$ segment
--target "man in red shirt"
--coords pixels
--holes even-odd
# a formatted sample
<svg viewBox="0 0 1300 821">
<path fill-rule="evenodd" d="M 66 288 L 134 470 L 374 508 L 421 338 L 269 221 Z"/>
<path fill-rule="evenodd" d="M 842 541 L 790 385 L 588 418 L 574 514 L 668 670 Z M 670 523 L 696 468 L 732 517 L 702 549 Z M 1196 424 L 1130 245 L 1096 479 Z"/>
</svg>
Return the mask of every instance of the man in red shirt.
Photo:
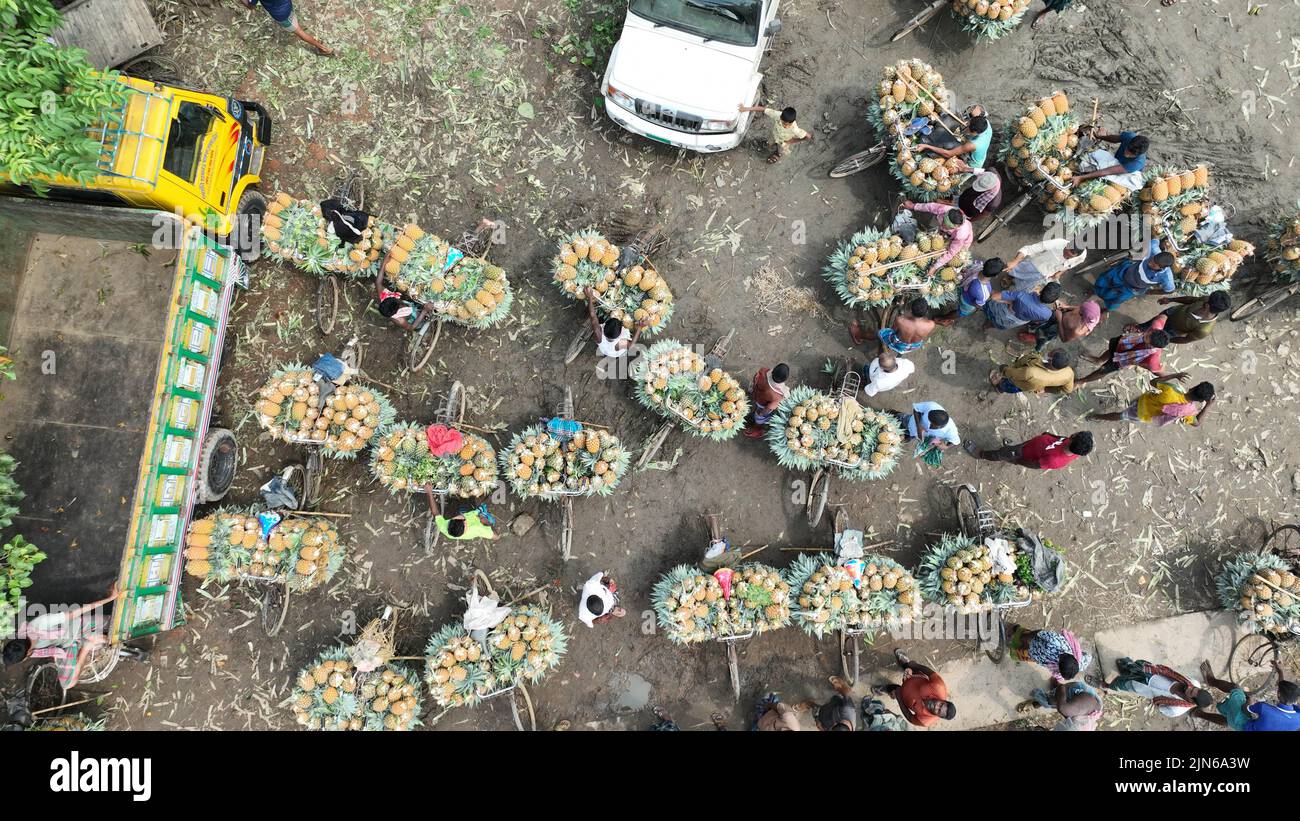
<svg viewBox="0 0 1300 821">
<path fill-rule="evenodd" d="M 873 687 L 872 692 L 877 695 L 893 695 L 897 700 L 904 716 L 910 723 L 922 727 L 929 727 L 941 719 L 948 720 L 955 718 L 955 706 L 949 699 L 948 689 L 942 678 L 933 670 L 910 660 L 900 649 L 895 649 L 895 657 L 904 674 L 901 686 L 892 684 Z"/>
<path fill-rule="evenodd" d="M 785 383 L 789 374 L 788 364 L 781 363 L 772 368 L 761 368 L 754 376 L 751 384 L 752 414 L 752 422 L 742 433 L 751 438 L 763 437 L 765 427 L 773 413 L 790 392 Z"/>
<path fill-rule="evenodd" d="M 1079 457 L 1088 455 L 1094 448 L 1093 435 L 1088 431 L 1081 431 L 1065 437 L 1046 432 L 1022 443 L 991 450 L 984 450 L 972 443 L 966 444 L 967 451 L 977 459 L 999 462 L 1013 462 L 1026 468 L 1048 470 L 1064 468 Z"/>
</svg>

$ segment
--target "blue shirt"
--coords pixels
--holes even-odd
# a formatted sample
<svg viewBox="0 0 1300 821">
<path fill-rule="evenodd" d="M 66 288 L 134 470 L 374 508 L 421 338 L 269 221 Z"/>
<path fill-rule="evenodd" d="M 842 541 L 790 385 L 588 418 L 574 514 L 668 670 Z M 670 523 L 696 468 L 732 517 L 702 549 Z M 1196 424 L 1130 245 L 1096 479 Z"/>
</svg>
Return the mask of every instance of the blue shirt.
<svg viewBox="0 0 1300 821">
<path fill-rule="evenodd" d="M 1115 154 L 1118 163 L 1128 172 L 1142 171 L 1146 164 L 1147 156 L 1145 152 L 1134 157 L 1126 157 L 1125 153 L 1133 139 L 1139 135 L 1134 131 L 1125 131 L 1120 134 L 1119 146 Z"/>
<path fill-rule="evenodd" d="M 256 5 L 260 3 L 271 17 L 276 21 L 282 23 L 288 20 L 293 12 L 293 7 L 292 0 L 251 0 L 251 5 Z"/>
<path fill-rule="evenodd" d="M 1037 293 L 1029 291 L 1007 291 L 1002 294 L 1009 304 L 1014 315 L 1025 322 L 1045 322 L 1053 317 L 1053 308 L 1040 300 Z"/>
<path fill-rule="evenodd" d="M 992 292 L 991 285 L 977 273 L 962 289 L 962 297 L 966 303 L 974 307 L 981 307 L 987 302 Z"/>
<path fill-rule="evenodd" d="M 1139 292 L 1144 292 L 1158 285 L 1164 293 L 1171 293 L 1176 289 L 1172 268 L 1166 268 L 1157 270 L 1151 264 L 1152 258 L 1161 251 L 1159 240 L 1152 240 L 1149 245 L 1147 257 L 1140 263 L 1136 264 L 1130 263 L 1126 269 L 1123 277 L 1125 285 L 1132 290 Z"/>
<path fill-rule="evenodd" d="M 960 445 L 961 442 L 956 424 L 950 418 L 946 425 L 940 428 L 931 428 L 929 421 L 929 412 L 936 410 L 946 410 L 936 402 L 922 402 L 913 405 L 913 414 L 908 417 L 907 428 L 909 435 L 915 438 L 936 439 L 948 442 L 954 445 Z M 916 412 L 920 415 L 924 431 L 919 435 L 917 429 Z"/>
<path fill-rule="evenodd" d="M 1300 731 L 1300 716 L 1294 707 L 1283 707 L 1257 701 L 1248 708 L 1249 712 L 1256 714 L 1258 718 L 1246 721 L 1243 727 L 1243 731 Z"/>
<path fill-rule="evenodd" d="M 981 133 L 975 136 L 970 142 L 975 145 L 975 151 L 969 155 L 968 164 L 973 168 L 983 168 L 985 164 L 990 146 L 993 132 L 990 125 Z"/>
</svg>

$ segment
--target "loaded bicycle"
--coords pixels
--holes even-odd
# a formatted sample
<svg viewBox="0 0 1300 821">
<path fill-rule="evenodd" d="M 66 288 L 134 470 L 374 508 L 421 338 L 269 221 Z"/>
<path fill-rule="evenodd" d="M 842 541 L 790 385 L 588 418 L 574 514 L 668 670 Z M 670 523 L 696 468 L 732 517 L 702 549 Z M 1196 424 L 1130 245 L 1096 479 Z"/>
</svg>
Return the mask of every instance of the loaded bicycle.
<svg viewBox="0 0 1300 821">
<path fill-rule="evenodd" d="M 1300 618 L 1292 608 L 1300 593 L 1297 577 L 1300 573 L 1300 526 L 1289 524 L 1277 527 L 1265 538 L 1258 553 L 1251 557 L 1241 557 L 1229 562 L 1229 567 L 1219 579 L 1220 599 L 1238 598 L 1234 605 L 1244 605 L 1246 596 L 1251 599 L 1251 611 L 1245 614 L 1250 631 L 1236 641 L 1230 653 L 1227 668 L 1227 678 L 1253 697 L 1276 685 L 1283 646 L 1300 638 Z M 1252 564 L 1229 576 L 1233 566 L 1244 560 L 1253 560 Z"/>
<path fill-rule="evenodd" d="M 679 427 L 684 427 L 702 435 L 715 433 L 726 434 L 720 427 L 715 431 L 707 412 L 697 412 L 694 407 L 684 408 L 675 403 L 667 392 L 666 385 L 662 401 L 647 403 L 666 418 L 646 441 L 635 466 L 637 470 L 644 469 L 656 456 L 671 433 Z M 706 375 L 721 370 L 722 361 L 735 334 L 734 328 L 719 338 L 703 359 L 703 368 Z M 642 387 L 647 381 L 651 382 L 650 390 L 654 388 L 652 375 L 647 373 L 647 380 L 637 378 L 639 368 L 648 367 L 657 349 L 653 348 L 634 365 L 632 383 L 635 390 L 646 390 Z M 733 412 L 725 417 L 735 423 L 737 418 L 743 420 L 744 413 L 735 413 L 740 407 L 739 402 L 732 402 L 728 399 L 723 401 L 724 409 L 729 401 Z M 733 434 L 740 429 L 738 424 L 733 424 L 728 430 Z M 711 381 L 710 388 L 716 387 Z M 738 385 L 734 390 L 739 391 Z"/>
<path fill-rule="evenodd" d="M 1004 531 L 997 525 L 996 514 L 986 506 L 977 490 L 969 484 L 963 484 L 956 490 L 955 511 L 962 534 L 979 542 L 991 537 L 1001 536 L 1008 537 L 1012 535 Z M 1006 615 L 1008 611 L 1022 608 L 1034 602 L 1031 593 L 1022 598 L 1000 603 L 991 603 L 983 613 L 977 614 L 977 618 L 989 617 L 989 633 L 993 638 L 993 648 L 984 650 L 988 657 L 997 664 L 1005 659 L 1007 643 L 1006 626 Z M 984 648 L 984 625 L 979 623 L 979 629 L 975 630 L 974 648 L 977 653 Z"/>
<path fill-rule="evenodd" d="M 338 274 L 331 272 L 319 278 L 314 305 L 317 326 L 321 333 L 327 335 L 333 332 L 337 319 L 341 292 Z M 364 179 L 359 170 L 351 170 L 343 174 L 333 185 L 333 196 L 346 210 L 363 212 L 365 207 L 365 190 Z"/>
<path fill-rule="evenodd" d="M 414 330 L 408 334 L 406 346 L 406 364 L 413 373 L 419 372 L 426 366 L 438 344 L 446 317 L 440 313 L 426 319 Z M 458 249 L 467 257 L 476 258 L 486 262 L 491 245 L 491 238 L 497 224 L 484 218 L 472 231 L 468 230 L 463 233 L 457 244 Z M 417 299 L 412 301 L 422 311 L 430 307 L 429 303 Z M 389 260 L 386 255 L 384 264 Z"/>
<path fill-rule="evenodd" d="M 292 463 L 285 467 L 284 479 L 296 492 L 299 503 L 298 510 L 313 510 L 321 501 L 321 482 L 324 474 L 323 453 L 324 442 L 317 437 L 292 434 L 286 431 L 282 436 L 283 441 L 302 446 L 304 455 L 302 461 Z M 348 378 L 359 373 L 363 355 L 363 348 L 355 334 L 346 344 L 338 358 L 344 367 L 344 376 Z"/>
<path fill-rule="evenodd" d="M 815 527 L 819 524 L 824 513 L 829 499 L 831 479 L 831 466 L 850 470 L 855 469 L 857 465 L 827 457 L 814 470 L 809 481 L 805 511 L 810 527 Z M 856 405 L 862 379 L 861 373 L 851 367 L 847 361 L 841 364 L 842 375 L 839 382 L 838 397 L 842 408 L 845 403 L 852 402 Z"/>
<path fill-rule="evenodd" d="M 652 227 L 622 234 L 623 242 L 620 246 L 617 260 L 611 272 L 614 279 L 623 279 L 632 269 L 640 268 L 657 271 L 650 257 L 657 254 L 666 246 L 667 238 L 659 223 Z M 589 321 L 584 321 L 566 348 L 563 363 L 567 365 L 575 361 L 593 338 L 594 332 Z M 623 309 L 609 300 L 605 293 L 598 293 L 594 298 L 597 305 L 610 316 Z M 620 232 L 625 226 L 614 229 Z"/>
<path fill-rule="evenodd" d="M 1063 202 L 1073 194 L 1073 187 L 1063 184 L 1043 163 L 1041 157 L 1032 155 L 1024 159 L 1030 166 L 1033 183 L 1023 187 L 1017 196 L 993 213 L 976 236 L 976 243 L 984 242 L 1015 219 L 1031 202 L 1041 201 L 1045 196 Z M 1093 129 L 1085 129 L 1075 152 L 1076 156 L 1085 156 L 1097 143 Z M 1102 261 L 1118 261 L 1126 252 Z M 1023 181 L 1023 176 L 1014 177 Z"/>
</svg>

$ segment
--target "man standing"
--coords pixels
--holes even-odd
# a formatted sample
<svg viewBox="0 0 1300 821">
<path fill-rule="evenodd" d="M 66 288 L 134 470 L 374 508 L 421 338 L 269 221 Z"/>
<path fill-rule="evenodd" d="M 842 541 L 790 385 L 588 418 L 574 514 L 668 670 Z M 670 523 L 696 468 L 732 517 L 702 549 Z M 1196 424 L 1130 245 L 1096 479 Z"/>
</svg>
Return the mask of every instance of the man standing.
<svg viewBox="0 0 1300 821">
<path fill-rule="evenodd" d="M 1060 283 L 1050 282 L 1038 292 L 1028 291 L 1000 291 L 993 294 L 984 308 L 987 319 L 991 325 L 1001 330 L 1007 330 L 1031 323 L 1045 323 L 1051 321 L 1060 322 L 1060 310 L 1056 307 L 1061 291 Z"/>
<path fill-rule="evenodd" d="M 1212 695 L 1199 683 L 1170 668 L 1147 661 L 1124 657 L 1116 660 L 1117 677 L 1104 685 L 1108 689 L 1129 692 L 1148 698 L 1163 715 L 1172 718 L 1179 717 L 1194 709 L 1206 710 L 1214 704 Z"/>
<path fill-rule="evenodd" d="M 1087 257 L 1086 251 L 1070 240 L 1057 238 L 1044 241 L 1022 247 L 1008 265 L 1017 290 L 1033 290 L 1049 281 L 1058 281 L 1063 273 L 1083 263 Z"/>
<path fill-rule="evenodd" d="M 773 128 L 771 140 L 774 152 L 767 158 L 767 163 L 776 163 L 789 154 L 790 146 L 796 143 L 812 141 L 813 136 L 801 128 L 796 121 L 796 110 L 792 107 L 781 108 L 770 106 L 746 106 L 742 105 L 737 108 L 741 112 L 755 112 L 763 114 L 773 121 Z"/>
<path fill-rule="evenodd" d="M 864 368 L 864 375 L 867 381 L 863 388 L 864 393 L 870 397 L 894 389 L 916 370 L 914 363 L 905 358 L 900 358 L 891 350 L 886 349 L 881 351 L 877 358 Z"/>
<path fill-rule="evenodd" d="M 979 172 L 974 176 L 970 184 L 957 198 L 956 205 L 970 221 L 977 222 L 986 218 L 998 210 L 1002 203 L 1002 181 L 997 171 L 989 169 Z"/>
<path fill-rule="evenodd" d="M 1034 344 L 1036 350 L 1040 351 L 1051 341 L 1057 339 L 1063 343 L 1075 341 L 1091 334 L 1100 323 L 1102 316 L 1101 304 L 1094 298 L 1090 298 L 1077 306 L 1060 305 L 1059 320 L 1055 316 L 1047 322 L 1034 325 L 1032 330 L 1019 333 L 1018 337 L 1021 341 Z"/>
<path fill-rule="evenodd" d="M 990 372 L 989 381 L 999 393 L 1031 392 L 1041 395 L 1049 390 L 1067 394 L 1073 392 L 1075 385 L 1075 376 L 1069 352 L 1058 348 L 1045 358 L 1037 352 L 1029 352 L 1019 357 L 1010 364 Z"/>
<path fill-rule="evenodd" d="M 646 319 L 636 323 L 634 332 L 629 332 L 621 320 L 611 317 L 602 324 L 597 317 L 595 302 L 595 291 L 588 285 L 585 290 L 588 306 L 588 319 L 597 342 L 597 351 L 603 356 L 617 359 L 626 357 L 635 347 L 643 330 L 649 324 Z"/>
<path fill-rule="evenodd" d="M 1167 318 L 1165 328 L 1170 334 L 1170 344 L 1184 344 L 1204 339 L 1210 335 L 1219 316 L 1231 308 L 1231 299 L 1227 291 L 1220 290 L 1203 297 L 1166 297 L 1158 300 L 1159 305 L 1173 304 L 1177 307 L 1167 309 L 1161 313 Z M 1146 328 L 1151 325 L 1154 319 L 1140 327 Z"/>
<path fill-rule="evenodd" d="M 992 296 L 994 282 L 1004 272 L 1006 267 L 1003 260 L 995 257 L 983 261 L 977 260 L 971 262 L 963 272 L 963 282 L 959 295 L 957 309 L 944 319 L 954 319 L 971 315 L 982 308 Z"/>
<path fill-rule="evenodd" d="M 1142 367 L 1156 376 L 1163 375 L 1162 351 L 1168 345 L 1170 336 L 1164 329 L 1167 319 L 1164 315 L 1159 315 L 1150 322 L 1144 330 L 1135 325 L 1128 325 L 1122 334 L 1111 339 L 1106 352 L 1099 356 L 1084 354 L 1086 358 L 1101 366 L 1092 373 L 1079 379 L 1076 384 L 1085 384 L 1128 367 Z"/>
<path fill-rule="evenodd" d="M 1160 427 L 1176 422 L 1199 427 L 1215 400 L 1215 386 L 1209 382 L 1199 383 L 1185 393 L 1168 382 L 1186 378 L 1184 372 L 1153 378 L 1150 383 L 1152 389 L 1141 395 L 1122 412 L 1088 414 L 1087 419 L 1097 421 L 1155 422 Z"/>
<path fill-rule="evenodd" d="M 617 583 L 602 571 L 595 574 L 585 582 L 580 597 L 578 612 L 579 619 L 590 628 L 594 628 L 595 624 L 603 624 L 614 618 L 623 618 L 626 614 L 626 610 L 618 604 Z"/>
<path fill-rule="evenodd" d="M 905 435 L 908 440 L 919 439 L 926 445 L 933 446 L 943 450 L 961 444 L 958 428 L 944 408 L 936 402 L 923 402 L 914 404 L 910 414 L 897 414 L 905 428 Z"/>
<path fill-rule="evenodd" d="M 902 685 L 890 684 L 872 687 L 873 695 L 889 695 L 896 698 L 901 709 L 903 717 L 916 726 L 929 727 L 941 720 L 952 720 L 956 714 L 955 706 L 949 699 L 948 689 L 942 678 L 933 670 L 910 660 L 901 649 L 895 649 L 895 658 L 903 673 Z"/>
<path fill-rule="evenodd" d="M 1209 661 L 1204 661 L 1201 668 L 1202 675 L 1206 683 L 1224 693 L 1228 698 L 1218 704 L 1218 714 L 1211 714 L 1198 709 L 1194 716 L 1217 725 L 1240 731 L 1300 731 L 1300 715 L 1297 711 L 1297 706 L 1300 702 L 1300 685 L 1283 677 L 1280 667 L 1276 665 L 1279 677 L 1276 705 L 1260 702 L 1248 703 L 1246 692 L 1233 683 L 1215 678 Z"/>
<path fill-rule="evenodd" d="M 434 515 L 435 526 L 441 534 L 452 540 L 471 540 L 478 539 L 495 540 L 499 538 L 492 526 L 496 519 L 487 510 L 486 504 L 472 510 L 464 511 L 450 518 L 445 517 L 437 513 L 436 503 L 430 485 L 426 484 L 425 488 L 430 508 L 431 515 Z"/>
<path fill-rule="evenodd" d="M 932 319 L 930 305 L 922 298 L 916 298 L 909 304 L 906 312 L 895 318 L 891 326 L 880 329 L 877 334 L 883 352 L 887 349 L 900 356 L 905 356 L 920 349 L 928 337 L 936 328 L 936 321 Z"/>
<path fill-rule="evenodd" d="M 788 378 L 789 368 L 787 364 L 781 363 L 773 368 L 761 368 L 753 377 L 750 394 L 753 407 L 752 411 L 753 423 L 746 427 L 742 433 L 751 438 L 758 438 L 763 436 L 765 428 L 772 415 L 789 393 L 789 389 L 785 383 Z"/>
<path fill-rule="evenodd" d="M 1064 468 L 1076 459 L 1090 454 L 1094 447 L 1093 435 L 1087 431 L 1081 431 L 1065 437 L 1046 432 L 1017 445 L 1010 445 L 994 450 L 984 450 L 971 443 L 965 449 L 977 459 L 998 462 L 1012 462 L 1030 469 L 1050 470 Z"/>
<path fill-rule="evenodd" d="M 931 264 L 928 270 L 928 275 L 932 276 L 950 261 L 972 246 L 974 239 L 973 225 L 959 208 L 939 202 L 919 203 L 909 200 L 904 200 L 903 207 L 917 213 L 930 214 L 936 218 L 936 228 L 946 239 L 946 248 Z"/>
<path fill-rule="evenodd" d="M 1160 250 L 1159 240 L 1152 240 L 1146 257 L 1141 261 L 1125 258 L 1097 277 L 1093 293 L 1101 300 L 1108 312 L 1131 299 L 1145 294 L 1156 286 L 1165 294 L 1172 293 L 1175 289 L 1172 267 L 1175 262 L 1173 254 Z"/>
<path fill-rule="evenodd" d="M 251 10 L 260 3 L 269 16 L 283 28 L 293 34 L 311 47 L 321 56 L 333 56 L 333 51 L 324 45 L 301 27 L 295 15 L 292 0 L 240 0 L 247 9 Z"/>
</svg>

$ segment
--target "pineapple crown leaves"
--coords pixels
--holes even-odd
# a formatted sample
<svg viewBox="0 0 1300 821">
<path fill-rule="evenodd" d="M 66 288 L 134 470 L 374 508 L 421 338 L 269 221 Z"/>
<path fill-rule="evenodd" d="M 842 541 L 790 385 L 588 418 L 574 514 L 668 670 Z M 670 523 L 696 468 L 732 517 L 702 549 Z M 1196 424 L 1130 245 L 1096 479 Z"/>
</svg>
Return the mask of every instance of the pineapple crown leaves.
<svg viewBox="0 0 1300 821">
<path fill-rule="evenodd" d="M 548 672 L 559 664 L 568 649 L 568 636 L 562 624 L 545 611 L 533 605 L 525 605 L 513 609 L 508 617 L 489 634 L 488 642 L 491 653 L 492 670 L 498 682 L 515 683 L 522 677 L 535 684 L 543 679 Z M 530 643 L 525 642 L 528 646 L 523 659 L 515 660 L 512 656 L 512 648 L 509 644 L 505 649 L 497 649 L 497 641 L 508 632 L 517 617 L 528 619 L 535 617 L 539 619 L 538 630 L 549 634 L 546 648 L 534 652 Z M 535 661 L 531 658 L 533 652 L 540 653 L 540 658 Z"/>
<path fill-rule="evenodd" d="M 974 36 L 977 42 L 985 40 L 990 41 L 998 40 L 1015 30 L 1022 22 L 1029 5 L 1028 0 L 1018 0 L 1017 9 L 1008 20 L 1002 20 L 1001 18 L 993 19 L 977 14 L 973 8 L 967 5 L 961 0 L 953 0 L 952 12 L 962 24 L 962 30 Z"/>
<path fill-rule="evenodd" d="M 721 597 L 721 588 L 714 577 L 699 568 L 687 565 L 678 565 L 659 578 L 651 589 L 651 602 L 660 628 L 672 643 L 686 644 L 709 640 L 718 637 L 720 624 L 724 620 L 725 606 Z M 677 619 L 677 611 L 684 607 L 694 608 L 702 604 L 706 609 L 705 616 L 691 615 L 692 629 L 685 629 Z M 714 591 L 716 598 L 712 601 L 695 599 L 696 591 Z M 696 584 L 697 577 L 703 577 L 703 584 Z"/>
<path fill-rule="evenodd" d="M 847 572 L 836 562 L 818 554 L 801 553 L 786 571 L 785 575 L 794 601 L 791 605 L 791 621 L 810 635 L 820 638 L 827 632 L 857 625 L 858 620 L 859 596 L 854 588 L 843 591 L 835 590 L 834 595 L 842 600 L 839 607 L 833 607 L 829 599 L 820 605 L 813 604 L 805 605 L 801 600 L 811 595 L 804 592 L 804 585 L 810 583 L 814 574 L 820 571 L 835 579 L 837 583 L 850 579 Z"/>
<path fill-rule="evenodd" d="M 845 304 L 851 307 L 862 305 L 883 307 L 892 301 L 892 292 L 890 298 L 872 302 L 849 287 L 849 276 L 857 276 L 849 270 L 849 260 L 857 246 L 872 246 L 881 239 L 887 239 L 893 236 L 889 231 L 882 231 L 867 227 L 852 235 L 847 241 L 840 242 L 823 267 L 822 275 L 835 290 Z"/>
<path fill-rule="evenodd" d="M 769 421 L 765 437 L 776 456 L 780 465 L 784 467 L 801 471 L 815 468 L 821 464 L 821 460 L 810 458 L 791 449 L 788 444 L 785 431 L 792 412 L 795 407 L 817 396 L 827 396 L 814 389 L 806 386 L 800 386 L 791 390 L 789 395 L 782 401 Z"/>
<path fill-rule="evenodd" d="M 12 517 L 17 514 L 19 510 L 16 503 L 26 497 L 25 493 L 14 479 L 13 474 L 19 463 L 8 454 L 0 453 L 0 530 L 7 528 L 12 525 Z M 4 348 L 0 347 L 0 353 Z"/>
<path fill-rule="evenodd" d="M 787 438 L 786 429 L 795 408 L 811 399 L 818 397 L 833 405 L 838 414 L 839 402 L 837 398 L 806 386 L 801 386 L 792 390 L 777 408 L 769 422 L 765 436 L 782 467 L 803 471 L 828 464 L 825 457 L 826 448 L 835 443 L 837 426 L 835 421 L 825 430 L 813 425 L 813 444 L 803 452 L 791 448 Z M 887 413 L 864 407 L 863 428 L 859 434 L 863 440 L 856 448 L 862 467 L 855 469 L 834 465 L 835 470 L 842 476 L 852 480 L 872 480 L 882 478 L 890 473 L 898 463 L 899 449 L 876 466 L 872 466 L 871 457 L 878 445 L 881 433 L 887 429 L 893 429 L 902 440 L 902 426 Z"/>
<path fill-rule="evenodd" d="M 868 227 L 852 235 L 848 241 L 839 243 L 823 267 L 822 275 L 835 290 L 843 302 L 851 307 L 863 306 L 886 307 L 892 304 L 899 289 L 920 285 L 935 285 L 943 282 L 936 277 L 927 276 L 931 260 L 898 264 L 901 260 L 893 259 L 888 262 L 896 267 L 869 273 L 870 283 L 868 291 L 859 285 L 860 274 L 849 265 L 856 248 L 862 246 L 871 247 L 883 240 L 902 241 L 889 230 L 878 230 Z M 913 293 L 923 296 L 932 307 L 941 307 L 957 298 L 957 280 L 952 280 L 952 287 L 939 294 L 918 290 Z M 949 261 L 945 267 L 964 268 L 971 258 L 970 253 L 964 251 Z M 935 231 L 920 231 L 917 235 L 917 243 L 924 243 L 941 236 Z M 878 299 L 870 299 L 869 294 L 876 289 L 881 293 Z"/>
<path fill-rule="evenodd" d="M 454 324 L 477 329 L 486 329 L 499 323 L 508 317 L 513 301 L 513 292 L 504 271 L 498 266 L 493 265 L 483 258 L 466 256 L 458 260 L 447 273 L 448 277 L 443 291 L 439 292 L 433 300 L 434 307 L 445 320 Z M 491 311 L 478 316 L 460 317 L 455 313 L 455 309 L 474 298 L 489 280 L 500 281 L 503 290 Z M 452 275 L 460 278 L 459 286 L 453 284 Z"/>
<path fill-rule="evenodd" d="M 961 550 L 970 550 L 977 546 L 975 539 L 959 534 L 945 533 L 940 536 L 939 541 L 927 549 L 922 557 L 915 574 L 918 585 L 924 597 L 930 601 L 941 602 L 945 600 L 942 588 L 942 578 L 940 572 L 950 557 Z"/>
<path fill-rule="evenodd" d="M 1290 570 L 1288 563 L 1271 551 L 1240 553 L 1226 560 L 1215 578 L 1216 592 L 1222 606 L 1226 609 L 1239 611 L 1243 588 L 1254 574 L 1269 570 L 1284 571 Z"/>
<path fill-rule="evenodd" d="M 325 687 L 319 685 L 307 692 L 296 684 L 302 678 L 312 673 L 315 668 L 327 661 L 350 661 L 347 645 L 340 644 L 321 653 L 312 663 L 301 669 L 294 679 L 295 683 L 289 698 L 295 702 L 304 695 L 310 697 L 311 705 L 307 710 L 308 714 L 317 718 L 337 719 L 342 718 L 350 719 L 360 716 L 361 705 L 355 696 L 349 693 L 340 693 L 332 705 L 324 701 Z"/>
<path fill-rule="evenodd" d="M 434 675 L 441 668 L 440 659 L 444 652 L 448 652 L 455 642 L 463 644 L 469 637 L 461 623 L 454 622 L 443 627 L 430 638 L 425 650 L 426 662 L 424 679 L 430 690 L 430 695 L 439 706 L 444 708 L 462 703 L 472 706 L 478 703 L 482 697 L 490 692 L 493 679 L 490 653 L 484 652 L 477 661 L 457 661 L 454 667 L 465 670 L 465 677 L 459 681 L 449 680 L 454 696 L 448 699 L 443 685 L 435 680 Z"/>
</svg>

